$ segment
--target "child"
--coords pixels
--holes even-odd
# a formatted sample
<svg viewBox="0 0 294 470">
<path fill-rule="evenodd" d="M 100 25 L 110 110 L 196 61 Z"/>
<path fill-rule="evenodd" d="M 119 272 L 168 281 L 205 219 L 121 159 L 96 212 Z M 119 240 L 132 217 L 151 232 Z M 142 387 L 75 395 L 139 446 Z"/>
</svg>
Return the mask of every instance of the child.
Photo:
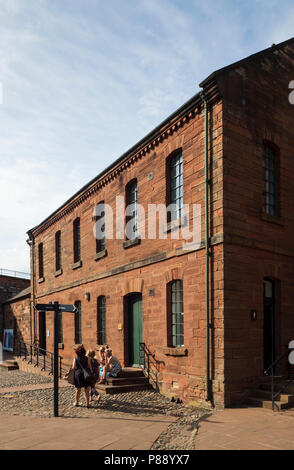
<svg viewBox="0 0 294 470">
<path fill-rule="evenodd" d="M 90 397 L 90 401 L 93 401 L 93 397 L 94 395 L 96 396 L 98 401 L 99 401 L 101 397 L 99 393 L 97 391 L 95 387 L 95 386 L 99 379 L 99 364 L 96 358 L 95 357 L 95 351 L 93 350 L 88 350 L 87 352 L 87 356 L 90 360 L 91 366 L 92 366 L 93 374 L 95 378 L 95 382 L 91 385 Z"/>
</svg>

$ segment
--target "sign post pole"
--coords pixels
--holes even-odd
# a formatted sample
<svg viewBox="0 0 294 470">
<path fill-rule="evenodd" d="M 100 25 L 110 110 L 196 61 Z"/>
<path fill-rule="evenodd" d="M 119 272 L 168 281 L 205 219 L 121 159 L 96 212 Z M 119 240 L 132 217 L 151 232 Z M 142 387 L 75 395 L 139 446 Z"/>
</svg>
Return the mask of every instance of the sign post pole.
<svg viewBox="0 0 294 470">
<path fill-rule="evenodd" d="M 3 362 L 3 346 L 1 338 L 0 340 L 0 364 L 4 363 Z"/>
<path fill-rule="evenodd" d="M 34 305 L 34 308 L 39 311 L 54 311 L 54 355 L 53 366 L 54 388 L 54 417 L 58 417 L 58 396 L 59 374 L 58 368 L 59 363 L 58 359 L 59 359 L 58 355 L 59 323 L 59 314 L 62 312 L 66 312 L 75 313 L 77 310 L 74 305 L 60 305 L 59 302 L 54 302 L 54 304 L 50 303 L 51 304 L 38 304 Z"/>
<path fill-rule="evenodd" d="M 58 385 L 59 385 L 58 381 L 59 377 L 58 370 L 58 336 L 59 338 L 58 330 L 58 326 L 59 308 L 59 304 L 58 302 L 54 302 L 54 417 L 58 417 Z"/>
</svg>

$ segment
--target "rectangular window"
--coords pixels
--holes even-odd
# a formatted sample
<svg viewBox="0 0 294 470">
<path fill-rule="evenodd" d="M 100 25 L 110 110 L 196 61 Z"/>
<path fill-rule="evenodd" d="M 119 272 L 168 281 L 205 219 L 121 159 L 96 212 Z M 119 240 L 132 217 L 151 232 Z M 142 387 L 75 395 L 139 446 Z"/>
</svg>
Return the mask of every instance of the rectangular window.
<svg viewBox="0 0 294 470">
<path fill-rule="evenodd" d="M 61 262 L 61 233 L 59 230 L 55 235 L 55 253 L 56 267 L 56 271 L 59 271 L 61 268 L 62 267 Z"/>
<path fill-rule="evenodd" d="M 175 347 L 184 347 L 184 320 L 183 297 L 183 280 L 176 280 L 168 284 L 168 301 L 169 305 L 168 307 L 170 340 L 170 346 Z"/>
<path fill-rule="evenodd" d="M 173 205 L 171 212 L 171 221 L 179 219 L 183 216 L 183 163 L 182 152 L 178 152 L 175 156 L 170 159 L 169 166 L 169 175 L 170 179 L 169 183 L 170 191 L 169 204 Z"/>
<path fill-rule="evenodd" d="M 274 216 L 279 216 L 279 185 L 278 187 L 279 179 L 279 165 L 278 156 L 274 149 L 269 145 L 264 145 L 264 155 L 265 177 L 265 213 Z"/>
<path fill-rule="evenodd" d="M 74 263 L 75 263 L 81 260 L 81 252 L 80 233 L 80 219 L 78 218 L 74 221 L 73 226 L 73 235 L 74 241 L 73 239 L 74 245 Z"/>
<path fill-rule="evenodd" d="M 44 272 L 43 255 L 43 243 L 40 243 L 38 246 L 38 251 L 39 269 L 39 279 L 43 278 L 44 276 Z"/>
<path fill-rule="evenodd" d="M 82 327 L 81 308 L 81 303 L 80 301 L 76 301 L 74 305 L 76 306 L 77 310 L 77 312 L 75 312 L 75 344 L 82 344 Z"/>
<path fill-rule="evenodd" d="M 105 296 L 100 296 L 99 298 L 98 296 L 97 307 L 97 343 L 101 345 L 105 345 L 106 343 L 106 300 Z"/>
<path fill-rule="evenodd" d="M 138 191 L 137 182 L 138 181 L 134 180 L 127 185 L 126 190 L 126 209 L 127 213 L 126 222 L 126 238 L 129 240 L 135 239 L 138 235 Z"/>
<path fill-rule="evenodd" d="M 100 253 L 100 252 L 105 250 L 105 215 L 104 202 L 100 202 L 96 207 L 97 211 L 96 211 L 98 215 L 96 216 L 95 220 L 96 220 L 95 224 L 96 234 L 96 253 Z"/>
</svg>

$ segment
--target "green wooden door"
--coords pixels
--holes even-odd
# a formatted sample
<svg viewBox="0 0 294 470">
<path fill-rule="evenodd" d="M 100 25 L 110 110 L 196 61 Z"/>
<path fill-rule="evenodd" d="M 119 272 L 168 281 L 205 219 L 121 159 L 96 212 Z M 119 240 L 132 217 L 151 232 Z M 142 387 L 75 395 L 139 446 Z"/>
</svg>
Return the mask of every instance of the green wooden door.
<svg viewBox="0 0 294 470">
<path fill-rule="evenodd" d="M 143 337 L 142 333 L 143 329 L 142 310 L 142 298 L 141 294 L 134 294 L 129 297 L 128 305 L 129 327 L 129 364 L 134 367 L 139 366 L 141 361 L 140 354 L 140 350 L 139 343 L 143 341 Z"/>
</svg>

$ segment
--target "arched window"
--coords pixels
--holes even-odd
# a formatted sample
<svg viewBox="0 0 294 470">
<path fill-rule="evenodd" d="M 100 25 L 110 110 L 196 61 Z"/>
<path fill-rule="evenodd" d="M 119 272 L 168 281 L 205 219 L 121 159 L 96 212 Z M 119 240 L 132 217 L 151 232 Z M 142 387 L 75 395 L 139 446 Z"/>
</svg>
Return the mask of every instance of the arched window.
<svg viewBox="0 0 294 470">
<path fill-rule="evenodd" d="M 81 260 L 81 252 L 80 233 L 80 219 L 78 218 L 74 220 L 73 227 L 73 239 L 74 259 L 74 263 L 75 263 Z"/>
<path fill-rule="evenodd" d="M 184 347 L 184 316 L 183 293 L 183 280 L 174 280 L 167 285 L 167 311 L 168 319 L 167 317 L 168 333 L 168 345 L 172 347 Z"/>
<path fill-rule="evenodd" d="M 106 344 L 106 297 L 104 296 L 99 296 L 97 300 L 97 344 L 104 345 Z"/>
<path fill-rule="evenodd" d="M 82 344 L 82 320 L 81 303 L 80 301 L 76 301 L 74 304 L 77 309 L 77 310 L 74 315 L 75 315 L 74 320 L 75 318 L 75 344 Z"/>
<path fill-rule="evenodd" d="M 137 207 L 138 201 L 138 191 L 137 180 L 135 179 L 128 183 L 126 187 L 126 238 L 129 240 L 135 239 L 138 235 L 138 211 Z"/>
<path fill-rule="evenodd" d="M 183 215 L 183 162 L 182 151 L 178 151 L 168 159 L 167 172 L 167 205 L 172 205 L 170 216 L 170 221 L 176 220 L 180 219 Z"/>
</svg>

